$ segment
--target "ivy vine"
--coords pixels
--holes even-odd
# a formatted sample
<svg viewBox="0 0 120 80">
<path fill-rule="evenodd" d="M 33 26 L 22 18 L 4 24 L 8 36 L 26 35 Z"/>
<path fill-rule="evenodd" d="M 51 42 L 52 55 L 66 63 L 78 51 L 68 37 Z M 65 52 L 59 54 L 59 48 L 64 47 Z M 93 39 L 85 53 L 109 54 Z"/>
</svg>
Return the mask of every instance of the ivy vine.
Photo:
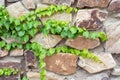
<svg viewBox="0 0 120 80">
<path fill-rule="evenodd" d="M 16 75 L 18 73 L 18 69 L 11 68 L 3 67 L 5 68 L 1 68 L 0 71 L 0 76 L 5 76 Z"/>
<path fill-rule="evenodd" d="M 5 38 L 8 39 L 11 37 L 18 40 L 16 42 L 8 43 L 7 43 L 3 40 L 0 41 L 0 49 L 12 50 L 13 49 L 18 48 L 26 50 L 30 50 L 34 51 L 34 55 L 39 58 L 39 62 L 40 62 L 39 66 L 41 70 L 40 72 L 41 76 L 41 80 L 46 80 L 46 72 L 45 68 L 46 64 L 44 61 L 44 58 L 47 56 L 51 56 L 54 54 L 61 53 L 59 52 L 68 53 L 74 54 L 78 56 L 82 56 L 84 58 L 88 58 L 92 59 L 96 61 L 99 61 L 99 58 L 95 55 L 91 53 L 86 49 L 82 50 L 81 51 L 76 49 L 65 46 L 58 47 L 47 49 L 46 49 L 39 44 L 34 42 L 31 43 L 30 40 L 32 38 L 38 33 L 40 33 L 40 32 L 46 35 L 50 34 L 59 35 L 63 38 L 75 38 L 79 36 L 84 36 L 85 38 L 89 38 L 94 39 L 99 38 L 103 43 L 106 39 L 107 41 L 107 37 L 105 33 L 103 32 L 90 32 L 84 28 L 79 28 L 74 26 L 70 26 L 68 22 L 53 20 L 47 20 L 43 26 L 42 26 L 40 21 L 39 18 L 47 16 L 50 16 L 57 12 L 68 12 L 66 13 L 76 12 L 77 10 L 77 8 L 74 8 L 61 5 L 59 6 L 52 5 L 46 8 L 38 9 L 27 14 L 17 19 L 9 16 L 9 15 L 5 7 L 4 6 L 0 7 L 0 36 Z M 1 75 L 2 76 L 4 74 L 1 74 Z M 2 72 L 2 70 L 0 71 Z M 41 26 L 43 27 L 40 27 Z"/>
</svg>

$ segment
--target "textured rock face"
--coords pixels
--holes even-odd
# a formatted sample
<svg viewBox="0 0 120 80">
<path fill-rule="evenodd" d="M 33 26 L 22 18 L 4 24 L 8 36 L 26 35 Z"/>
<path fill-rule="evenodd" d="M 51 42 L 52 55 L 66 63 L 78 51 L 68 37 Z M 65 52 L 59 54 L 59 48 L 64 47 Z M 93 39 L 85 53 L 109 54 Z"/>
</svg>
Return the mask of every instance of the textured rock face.
<svg viewBox="0 0 120 80">
<path fill-rule="evenodd" d="M 47 70 L 46 78 L 47 76 L 47 80 L 64 80 L 64 77 L 53 73 L 52 72 L 48 72 Z M 40 73 L 38 72 L 27 72 L 27 76 L 29 80 L 40 80 Z"/>
<path fill-rule="evenodd" d="M 25 53 L 25 57 L 26 69 L 27 70 L 35 69 L 37 66 L 36 62 L 37 62 L 35 58 L 34 53 L 31 51 L 26 51 Z"/>
<path fill-rule="evenodd" d="M 120 46 L 120 39 L 119 41 L 120 37 L 120 34 L 119 36 L 120 32 L 120 21 L 115 22 L 114 20 L 114 23 L 112 22 L 107 25 L 106 25 L 105 29 L 106 27 L 106 32 L 108 39 L 105 45 L 106 52 L 107 51 L 113 53 L 119 54 L 120 53 L 120 49 L 119 44 Z"/>
<path fill-rule="evenodd" d="M 86 9 L 84 10 L 80 10 L 78 11 L 76 19 L 75 24 L 77 27 L 84 27 L 88 29 L 89 30 L 94 30 L 98 29 L 103 26 L 103 20 L 104 22 L 107 17 L 107 12 L 102 11 L 97 9 Z"/>
<path fill-rule="evenodd" d="M 59 43 L 62 39 L 60 36 L 56 35 L 49 35 L 45 36 L 44 34 L 38 34 L 30 41 L 32 42 L 36 42 L 43 46 L 43 47 L 48 49 L 55 46 L 55 45 Z"/>
<path fill-rule="evenodd" d="M 16 2 L 21 0 L 7 0 L 7 2 Z"/>
<path fill-rule="evenodd" d="M 7 10 L 8 12 L 11 17 L 19 18 L 21 16 L 26 15 L 24 14 L 28 13 L 28 9 L 27 11 L 23 6 L 21 2 L 15 2 L 17 3 L 12 4 L 7 7 Z"/>
<path fill-rule="evenodd" d="M 109 3 L 111 0 L 78 0 L 77 5 L 77 7 L 81 8 L 88 7 L 98 7 L 103 8 L 107 7 Z"/>
<path fill-rule="evenodd" d="M 67 75 L 75 73 L 76 71 L 77 64 L 76 63 L 78 57 L 72 54 L 63 53 L 59 53 L 59 54 L 52 55 L 51 57 L 46 57 L 45 59 L 46 65 L 46 69 L 53 72 L 64 75 Z"/>
<path fill-rule="evenodd" d="M 7 56 L 8 55 L 8 51 L 4 50 L 1 50 L 0 48 L 0 58 L 3 57 Z"/>
<path fill-rule="evenodd" d="M 73 0 L 41 0 L 42 3 L 51 4 L 60 5 L 64 5 L 71 6 L 71 4 L 75 1 Z"/>
<path fill-rule="evenodd" d="M 109 53 L 102 53 L 98 55 L 98 56 L 102 63 L 93 61 L 94 60 L 80 58 L 79 63 L 78 61 L 78 65 L 90 73 L 94 73 L 101 72 L 101 71 L 110 69 L 115 67 L 116 65 L 116 63 L 113 58 L 111 54 Z"/>
<path fill-rule="evenodd" d="M 0 0 L 0 6 L 4 5 L 5 4 L 5 0 Z"/>
<path fill-rule="evenodd" d="M 77 49 L 82 50 L 85 48 L 90 49 L 92 49 L 100 45 L 100 43 L 99 39 L 95 39 L 95 40 L 90 39 L 79 36 L 78 38 L 74 39 L 68 39 L 65 43 L 66 45 Z"/>
<path fill-rule="evenodd" d="M 120 5 L 119 7 L 120 3 L 120 0 L 112 0 L 108 8 L 109 11 L 114 12 L 120 12 Z"/>
<path fill-rule="evenodd" d="M 16 49 L 11 51 L 10 52 L 10 56 L 23 56 L 23 49 Z"/>
<path fill-rule="evenodd" d="M 72 14 L 64 13 L 57 13 L 49 17 L 45 17 L 41 19 L 44 24 L 45 22 L 45 21 L 49 19 L 53 19 L 62 21 L 66 21 L 71 22 L 72 20 Z"/>
<path fill-rule="evenodd" d="M 22 2 L 27 9 L 35 9 L 35 4 L 33 0 L 23 0 Z"/>
<path fill-rule="evenodd" d="M 97 74 L 95 75 L 89 76 L 81 80 L 109 80 L 109 76 L 105 73 L 99 73 L 101 74 Z"/>
</svg>

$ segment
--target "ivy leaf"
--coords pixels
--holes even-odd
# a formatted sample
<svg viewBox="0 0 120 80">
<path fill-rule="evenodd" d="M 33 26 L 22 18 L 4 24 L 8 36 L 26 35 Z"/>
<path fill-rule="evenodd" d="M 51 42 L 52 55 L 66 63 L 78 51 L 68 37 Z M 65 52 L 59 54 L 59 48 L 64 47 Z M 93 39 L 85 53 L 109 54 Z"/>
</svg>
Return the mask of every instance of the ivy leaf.
<svg viewBox="0 0 120 80">
<path fill-rule="evenodd" d="M 16 19 L 15 21 L 15 25 L 20 25 L 20 20 Z"/>
<path fill-rule="evenodd" d="M 55 49 L 53 48 L 51 48 L 50 47 L 48 56 L 50 56 L 55 53 Z"/>
<path fill-rule="evenodd" d="M 4 72 L 1 68 L 0 70 L 0 75 L 1 77 L 4 73 Z"/>
<path fill-rule="evenodd" d="M 83 32 L 83 36 L 86 38 L 90 37 L 89 36 L 89 32 L 88 31 L 84 31 L 86 32 Z"/>
<path fill-rule="evenodd" d="M 22 28 L 19 26 L 17 26 L 15 27 L 16 31 L 18 31 Z"/>
<path fill-rule="evenodd" d="M 41 70 L 41 75 L 46 75 L 46 70 L 44 69 Z"/>
<path fill-rule="evenodd" d="M 66 38 L 67 37 L 67 33 L 64 31 L 62 31 L 60 35 L 61 35 L 62 38 Z"/>
<path fill-rule="evenodd" d="M 46 65 L 46 63 L 44 62 L 40 62 L 40 67 L 41 69 L 45 67 Z"/>
<path fill-rule="evenodd" d="M 6 45 L 5 41 L 1 41 L 0 44 L 0 48 L 2 48 Z"/>
<path fill-rule="evenodd" d="M 11 44 L 7 44 L 5 47 L 6 50 L 10 50 L 11 48 Z"/>
<path fill-rule="evenodd" d="M 21 79 L 23 80 L 27 80 L 29 79 L 25 76 Z"/>
<path fill-rule="evenodd" d="M 29 41 L 29 37 L 30 36 L 26 35 L 22 38 L 24 38 L 24 41 L 25 43 Z"/>
<path fill-rule="evenodd" d="M 77 31 L 77 29 L 73 27 L 71 27 L 70 30 L 72 34 L 75 34 Z"/>
<path fill-rule="evenodd" d="M 107 40 L 107 36 L 104 32 L 100 32 L 99 31 L 98 36 L 102 42 L 106 41 Z"/>
<path fill-rule="evenodd" d="M 19 31 L 18 34 L 19 37 L 21 37 L 25 35 L 25 31 Z"/>
</svg>

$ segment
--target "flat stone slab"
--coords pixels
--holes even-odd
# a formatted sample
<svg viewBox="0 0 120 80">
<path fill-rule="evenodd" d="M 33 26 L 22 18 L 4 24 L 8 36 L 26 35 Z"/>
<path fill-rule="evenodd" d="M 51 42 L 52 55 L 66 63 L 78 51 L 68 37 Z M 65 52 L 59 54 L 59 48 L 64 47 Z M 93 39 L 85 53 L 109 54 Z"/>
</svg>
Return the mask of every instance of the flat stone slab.
<svg viewBox="0 0 120 80">
<path fill-rule="evenodd" d="M 104 8 L 108 6 L 111 0 L 78 0 L 77 5 L 77 7 L 81 8 L 88 7 L 92 8 L 93 7 Z"/>
<path fill-rule="evenodd" d="M 115 13 L 116 13 L 120 12 L 120 5 L 119 7 L 120 3 L 120 0 L 112 0 L 109 6 L 108 7 L 108 11 Z"/>
<path fill-rule="evenodd" d="M 75 21 L 75 25 L 78 27 L 84 27 L 89 30 L 96 30 L 102 27 L 103 26 L 103 22 L 106 20 L 108 13 L 105 11 L 104 11 L 97 9 L 82 9 L 84 10 L 79 10 L 77 13 L 76 20 Z"/>
<path fill-rule="evenodd" d="M 27 9 L 35 9 L 35 4 L 33 0 L 22 0 L 22 2 Z"/>
<path fill-rule="evenodd" d="M 49 4 L 62 5 L 71 6 L 72 3 L 74 3 L 74 0 L 41 0 L 42 3 Z"/>
<path fill-rule="evenodd" d="M 85 58 L 84 59 L 80 57 L 79 59 L 80 59 L 78 63 L 79 66 L 84 69 L 90 73 L 97 73 L 102 71 L 105 70 L 111 69 L 115 67 L 116 65 L 116 63 L 113 58 L 111 54 L 109 53 L 108 53 L 102 52 L 104 53 L 99 53 L 101 54 L 97 55 L 99 58 L 101 62 L 96 62 L 96 61 Z"/>
<path fill-rule="evenodd" d="M 32 42 L 36 42 L 43 46 L 44 48 L 48 49 L 57 45 L 62 39 L 59 35 L 50 35 L 52 34 L 47 35 L 47 36 L 41 33 L 42 34 L 38 34 L 30 41 Z"/>
<path fill-rule="evenodd" d="M 55 14 L 49 17 L 45 17 L 41 18 L 41 19 L 44 24 L 46 20 L 47 22 L 48 19 L 52 19 L 57 20 L 68 22 L 72 22 L 72 14 L 64 13 L 55 13 Z"/>
<path fill-rule="evenodd" d="M 15 57 L 19 56 L 23 56 L 23 49 L 17 49 L 10 51 L 10 56 L 15 56 L 13 57 L 17 56 Z"/>
<path fill-rule="evenodd" d="M 77 37 L 79 38 L 71 39 L 67 39 L 67 41 L 65 43 L 66 45 L 71 47 L 74 48 L 81 50 L 85 49 L 84 48 L 88 49 L 92 49 L 100 45 L 100 43 L 99 39 L 92 40 L 92 39 L 85 38 L 81 36 Z"/>
<path fill-rule="evenodd" d="M 6 50 L 1 50 L 0 48 L 0 58 L 3 57 L 7 56 L 8 55 L 8 51 Z"/>
<path fill-rule="evenodd" d="M 11 17 L 19 18 L 19 17 L 24 15 L 29 12 L 28 11 L 28 10 L 24 8 L 24 7 L 21 2 L 18 2 L 14 3 L 10 5 L 7 7 L 6 8 L 8 12 Z"/>
<path fill-rule="evenodd" d="M 75 73 L 76 71 L 77 64 L 76 64 L 78 57 L 72 54 L 66 53 L 57 53 L 59 54 L 55 54 L 50 57 L 46 57 L 45 59 L 46 65 L 46 69 L 55 73 L 65 75 L 69 75 Z"/>
</svg>

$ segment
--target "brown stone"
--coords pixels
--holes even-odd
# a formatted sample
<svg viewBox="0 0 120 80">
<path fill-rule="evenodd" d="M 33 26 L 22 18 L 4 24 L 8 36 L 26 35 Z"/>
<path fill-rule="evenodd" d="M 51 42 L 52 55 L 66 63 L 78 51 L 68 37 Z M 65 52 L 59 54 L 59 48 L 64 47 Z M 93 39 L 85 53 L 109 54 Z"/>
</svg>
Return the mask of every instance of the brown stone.
<svg viewBox="0 0 120 80">
<path fill-rule="evenodd" d="M 82 50 L 85 48 L 90 49 L 92 49 L 100 45 L 100 43 L 99 39 L 95 39 L 95 40 L 90 39 L 79 36 L 78 38 L 74 39 L 68 39 L 65 43 L 66 45 L 77 49 Z"/>
<path fill-rule="evenodd" d="M 10 56 L 23 56 L 23 49 L 15 49 L 11 51 L 10 52 Z"/>
<path fill-rule="evenodd" d="M 77 14 L 76 20 L 75 21 L 75 25 L 78 27 L 84 27 L 89 30 L 96 30 L 102 27 L 103 26 L 103 22 L 106 20 L 107 16 L 107 12 L 99 10 L 100 9 L 86 9 L 82 10 L 79 10 Z"/>
<path fill-rule="evenodd" d="M 33 69 L 35 69 L 37 67 L 36 60 L 36 59 L 33 52 L 31 51 L 26 51 L 25 54 L 25 60 L 26 66 L 26 70 Z"/>
<path fill-rule="evenodd" d="M 1 50 L 0 48 L 0 57 L 4 57 L 8 55 L 8 51 L 5 50 Z"/>
<path fill-rule="evenodd" d="M 5 67 L 18 69 L 19 73 L 15 75 L 9 76 L 4 76 L 0 77 L 0 80 L 19 80 L 20 78 L 20 72 L 22 68 L 21 65 L 21 63 L 15 62 L 0 62 L 0 68 L 4 68 Z"/>
<path fill-rule="evenodd" d="M 76 63 L 78 57 L 72 54 L 64 53 L 58 53 L 60 54 L 55 54 L 50 57 L 46 57 L 45 59 L 46 65 L 46 69 L 55 73 L 61 74 L 64 75 L 69 75 L 75 73 L 76 71 L 77 64 Z"/>
<path fill-rule="evenodd" d="M 81 8 L 88 7 L 98 7 L 103 8 L 107 7 L 109 3 L 111 0 L 78 0 L 77 5 L 77 7 Z"/>
<path fill-rule="evenodd" d="M 120 12 L 120 5 L 119 7 L 120 3 L 120 0 L 112 0 L 108 8 L 109 11 L 114 12 Z"/>
<path fill-rule="evenodd" d="M 75 1 L 73 0 L 41 0 L 42 3 L 51 4 L 60 5 L 64 5 L 71 6 L 71 4 Z"/>
<path fill-rule="evenodd" d="M 22 0 L 22 2 L 27 9 L 35 9 L 35 4 L 33 0 Z"/>
</svg>

